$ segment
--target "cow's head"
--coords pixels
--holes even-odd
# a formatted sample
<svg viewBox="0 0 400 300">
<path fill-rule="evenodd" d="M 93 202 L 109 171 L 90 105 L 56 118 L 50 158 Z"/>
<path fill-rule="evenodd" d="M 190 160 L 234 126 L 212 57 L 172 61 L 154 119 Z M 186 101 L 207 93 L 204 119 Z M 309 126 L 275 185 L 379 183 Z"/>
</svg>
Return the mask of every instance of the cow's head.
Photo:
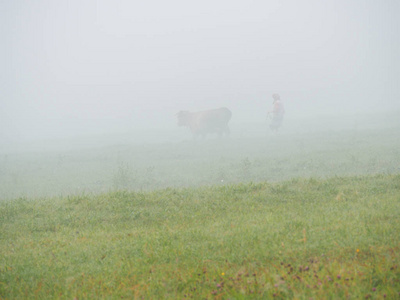
<svg viewBox="0 0 400 300">
<path fill-rule="evenodd" d="M 191 114 L 189 111 L 181 111 L 176 114 L 178 119 L 178 126 L 188 126 L 190 124 Z"/>
</svg>

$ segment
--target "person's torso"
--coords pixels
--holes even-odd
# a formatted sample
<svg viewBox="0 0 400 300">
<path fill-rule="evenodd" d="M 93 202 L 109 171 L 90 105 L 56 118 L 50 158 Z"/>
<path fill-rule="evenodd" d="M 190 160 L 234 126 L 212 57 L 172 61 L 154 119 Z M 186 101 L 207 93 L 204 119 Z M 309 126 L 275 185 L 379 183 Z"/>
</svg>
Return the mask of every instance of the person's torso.
<svg viewBox="0 0 400 300">
<path fill-rule="evenodd" d="M 274 104 L 273 108 L 273 112 L 276 114 L 282 114 L 284 113 L 284 109 L 283 104 L 281 101 L 276 101 Z"/>
</svg>

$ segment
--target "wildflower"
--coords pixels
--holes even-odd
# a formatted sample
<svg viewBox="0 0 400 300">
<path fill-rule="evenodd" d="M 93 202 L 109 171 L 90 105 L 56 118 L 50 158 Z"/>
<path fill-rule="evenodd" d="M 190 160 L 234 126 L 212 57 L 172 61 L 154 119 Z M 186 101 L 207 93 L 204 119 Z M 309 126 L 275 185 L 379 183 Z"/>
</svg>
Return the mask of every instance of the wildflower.
<svg viewBox="0 0 400 300">
<path fill-rule="evenodd" d="M 356 249 L 356 252 L 359 253 L 361 251 L 358 249 Z"/>
<path fill-rule="evenodd" d="M 340 279 L 341 279 L 341 275 L 337 275 L 337 278 Z"/>
<path fill-rule="evenodd" d="M 375 286 L 373 289 L 372 287 L 372 291 L 376 291 L 376 290 Z"/>
<path fill-rule="evenodd" d="M 225 274 L 226 273 L 222 272 L 221 275 L 224 276 Z"/>
</svg>

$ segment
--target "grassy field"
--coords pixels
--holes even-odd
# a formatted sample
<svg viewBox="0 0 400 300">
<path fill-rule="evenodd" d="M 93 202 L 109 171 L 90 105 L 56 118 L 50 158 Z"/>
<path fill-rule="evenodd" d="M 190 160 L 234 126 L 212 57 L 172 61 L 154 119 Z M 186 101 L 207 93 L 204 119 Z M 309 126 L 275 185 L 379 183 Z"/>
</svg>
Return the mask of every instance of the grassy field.
<svg viewBox="0 0 400 300">
<path fill-rule="evenodd" d="M 176 189 L 170 188 L 149 192 L 122 192 L 40 199 L 35 201 L 23 198 L 12 201 L 3 201 L 0 205 L 1 235 L 0 254 L 0 299 L 22 298 L 39 299 L 50 298 L 73 299 L 121 298 L 172 299 L 186 298 L 205 299 L 245 299 L 273 298 L 320 299 L 349 298 L 394 299 L 400 297 L 400 175 L 375 175 L 320 179 L 297 179 L 276 183 L 251 183 L 209 187 Z"/>
<path fill-rule="evenodd" d="M 231 138 L 220 140 L 213 138 L 195 141 L 180 131 L 143 133 L 139 135 L 123 134 L 113 137 L 86 138 L 19 145 L 15 148 L 0 146 L 0 299 L 29 298 L 94 299 L 101 298 L 176 299 L 180 298 L 209 299 L 288 299 L 361 299 L 394 299 L 400 297 L 400 126 L 399 114 L 393 113 L 380 116 L 318 120 L 313 123 L 287 121 L 279 134 L 267 134 L 264 124 L 233 124 Z"/>
</svg>

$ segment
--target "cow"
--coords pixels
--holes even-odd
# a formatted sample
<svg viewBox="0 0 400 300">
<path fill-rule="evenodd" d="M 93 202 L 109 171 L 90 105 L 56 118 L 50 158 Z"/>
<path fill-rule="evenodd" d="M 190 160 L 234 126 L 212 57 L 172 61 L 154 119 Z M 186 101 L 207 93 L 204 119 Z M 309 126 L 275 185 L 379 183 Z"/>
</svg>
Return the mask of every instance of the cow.
<svg viewBox="0 0 400 300">
<path fill-rule="evenodd" d="M 217 133 L 221 138 L 223 134 L 229 135 L 230 131 L 228 125 L 232 115 L 231 111 L 225 107 L 215 109 L 196 112 L 182 111 L 177 113 L 178 122 L 178 126 L 184 126 L 189 127 L 195 138 L 200 135 L 204 138 L 208 133 Z"/>
</svg>

